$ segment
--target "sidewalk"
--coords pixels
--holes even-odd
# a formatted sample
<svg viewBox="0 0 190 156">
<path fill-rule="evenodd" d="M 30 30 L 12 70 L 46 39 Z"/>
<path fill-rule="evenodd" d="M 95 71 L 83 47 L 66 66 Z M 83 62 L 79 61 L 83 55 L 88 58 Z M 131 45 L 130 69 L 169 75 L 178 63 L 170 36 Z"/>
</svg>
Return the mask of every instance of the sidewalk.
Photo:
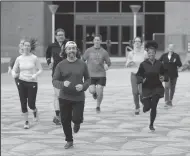
<svg viewBox="0 0 190 156">
<path fill-rule="evenodd" d="M 89 92 L 86 92 L 86 101 L 84 117 L 84 121 L 78 134 L 74 134 L 74 141 L 75 145 L 73 149 L 65 150 L 64 147 L 65 142 L 62 127 L 56 126 L 51 122 L 54 114 L 52 107 L 53 97 L 53 91 L 51 81 L 51 71 L 45 71 L 39 79 L 39 89 L 37 99 L 37 104 L 40 114 L 40 122 L 36 124 L 32 122 L 32 112 L 29 110 L 30 116 L 31 127 L 28 131 L 23 129 L 23 120 L 21 115 L 19 98 L 15 84 L 11 77 L 6 74 L 1 75 L 1 146 L 1 156 L 190 156 L 190 79 L 186 79 L 190 76 L 188 72 L 179 73 L 179 77 L 176 88 L 176 92 L 173 103 L 174 103 L 174 107 L 170 109 L 164 109 L 164 99 L 161 99 L 158 106 L 158 114 L 155 123 L 156 132 L 150 133 L 148 129 L 149 119 L 149 113 L 142 113 L 138 116 L 134 116 L 134 109 L 133 98 L 131 93 L 130 78 L 130 69 L 112 69 L 107 72 L 107 85 L 105 89 L 104 98 L 102 105 L 102 111 L 100 114 L 96 114 L 95 110 L 96 104 Z"/>
</svg>

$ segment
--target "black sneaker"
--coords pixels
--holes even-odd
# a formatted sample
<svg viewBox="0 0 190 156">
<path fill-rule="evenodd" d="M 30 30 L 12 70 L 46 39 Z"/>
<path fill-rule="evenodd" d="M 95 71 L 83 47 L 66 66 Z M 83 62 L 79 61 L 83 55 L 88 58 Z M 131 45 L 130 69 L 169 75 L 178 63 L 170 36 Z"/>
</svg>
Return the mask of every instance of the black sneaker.
<svg viewBox="0 0 190 156">
<path fill-rule="evenodd" d="M 151 131 L 155 131 L 155 130 L 154 126 L 149 126 L 149 128 Z"/>
<path fill-rule="evenodd" d="M 100 107 L 96 107 L 96 112 L 99 113 L 100 113 L 101 109 L 100 111 Z"/>
<path fill-rule="evenodd" d="M 96 101 L 97 97 L 97 93 L 93 93 L 93 97 Z"/>
<path fill-rule="evenodd" d="M 67 142 L 65 146 L 63 147 L 66 149 L 72 148 L 73 146 L 73 142 Z"/>
<path fill-rule="evenodd" d="M 53 119 L 53 122 L 57 125 L 61 125 L 61 123 L 59 119 L 57 119 L 59 118 L 55 116 Z"/>
<path fill-rule="evenodd" d="M 73 130 L 75 134 L 76 133 L 78 132 L 80 128 L 80 124 L 74 124 Z"/>
</svg>

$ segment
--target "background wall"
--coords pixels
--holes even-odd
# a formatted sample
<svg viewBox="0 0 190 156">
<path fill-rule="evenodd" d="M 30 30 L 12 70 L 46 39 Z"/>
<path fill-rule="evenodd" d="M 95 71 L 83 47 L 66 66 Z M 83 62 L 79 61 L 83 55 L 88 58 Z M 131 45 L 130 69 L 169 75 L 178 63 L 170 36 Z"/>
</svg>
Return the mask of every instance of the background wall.
<svg viewBox="0 0 190 156">
<path fill-rule="evenodd" d="M 46 4 L 43 2 L 1 2 L 1 52 L 1 57 L 13 56 L 14 54 L 18 52 L 18 45 L 19 41 L 22 36 L 34 37 L 38 38 L 39 45 L 36 51 L 37 56 L 42 56 L 44 52 L 44 45 L 47 44 L 47 40 L 44 38 L 49 36 L 45 35 L 45 30 L 47 27 L 48 22 L 44 22 L 47 18 L 45 15 L 48 9 L 44 9 Z M 50 26 L 51 28 L 51 23 Z"/>
<path fill-rule="evenodd" d="M 172 2 L 166 1 L 165 4 L 165 27 L 166 41 L 166 45 L 170 42 L 174 42 L 172 43 L 176 44 L 176 47 L 179 52 L 187 52 L 187 42 L 190 42 L 190 37 L 187 35 L 190 35 L 190 2 L 185 1 L 181 2 Z"/>
</svg>

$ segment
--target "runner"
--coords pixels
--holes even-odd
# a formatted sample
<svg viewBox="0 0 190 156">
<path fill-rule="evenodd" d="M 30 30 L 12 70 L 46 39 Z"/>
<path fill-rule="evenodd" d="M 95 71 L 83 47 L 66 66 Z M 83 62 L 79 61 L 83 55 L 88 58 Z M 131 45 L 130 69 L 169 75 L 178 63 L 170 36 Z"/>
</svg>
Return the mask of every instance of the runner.
<svg viewBox="0 0 190 156">
<path fill-rule="evenodd" d="M 64 48 L 65 45 L 68 40 L 66 39 L 65 38 L 65 31 L 62 29 L 60 28 L 55 31 L 55 36 L 56 40 L 55 43 L 50 44 L 47 49 L 46 53 L 46 57 L 47 63 L 48 64 L 50 69 L 52 69 L 52 76 L 53 76 L 55 68 L 56 68 L 57 64 L 63 60 Z M 54 103 L 55 117 L 53 118 L 53 122 L 57 125 L 61 125 L 60 118 L 60 111 L 58 98 L 59 94 L 59 89 L 58 89 L 54 87 Z M 51 58 L 53 58 L 53 62 L 51 62 Z"/>
<path fill-rule="evenodd" d="M 106 85 L 106 72 L 110 66 L 111 64 L 111 63 L 108 52 L 104 49 L 101 46 L 102 39 L 101 35 L 95 35 L 93 42 L 94 42 L 94 46 L 91 47 L 86 50 L 83 56 L 83 60 L 88 62 L 87 63 L 87 64 L 91 79 L 91 84 L 89 88 L 90 93 L 94 96 L 92 97 L 97 100 L 97 105 L 96 110 L 98 114 L 100 111 L 100 106 L 103 99 L 103 90 Z"/>
<path fill-rule="evenodd" d="M 156 117 L 157 111 L 157 105 L 159 101 L 159 99 L 164 97 L 164 88 L 162 84 L 163 81 L 167 81 L 167 74 L 161 62 L 160 61 L 155 59 L 156 51 L 158 47 L 158 44 L 154 41 L 150 41 L 144 46 L 147 48 L 148 56 L 149 58 L 144 61 L 140 64 L 140 66 L 136 75 L 137 75 L 138 83 L 142 83 L 142 97 L 141 101 L 143 104 L 144 105 L 143 110 L 144 113 L 150 110 L 151 108 L 150 115 L 150 123 L 149 127 L 151 131 L 154 131 L 155 130 L 154 126 L 154 122 Z"/>
<path fill-rule="evenodd" d="M 33 110 L 34 120 L 35 122 L 38 121 L 38 112 L 36 106 L 36 98 L 38 87 L 37 78 L 42 72 L 42 67 L 39 60 L 37 59 L 39 58 L 32 53 L 31 52 L 35 50 L 35 46 L 36 46 L 32 39 L 25 39 L 23 47 L 23 54 L 18 57 L 17 58 L 13 67 L 12 74 L 12 75 L 14 78 L 18 78 L 17 85 L 20 98 L 22 112 L 24 117 L 25 122 L 24 127 L 26 129 L 30 128 L 29 127 L 28 115 L 27 102 L 28 100 L 28 105 L 31 110 Z"/>
<path fill-rule="evenodd" d="M 139 115 L 140 111 L 140 104 L 139 100 L 142 88 L 142 86 L 141 84 L 137 84 L 137 80 L 136 76 L 135 72 L 136 73 L 140 63 L 146 59 L 148 58 L 147 53 L 144 49 L 144 46 L 142 45 L 142 41 L 140 37 L 136 37 L 134 40 L 133 45 L 133 50 L 129 52 L 127 59 L 126 66 L 128 69 L 130 66 L 131 70 L 131 82 L 133 97 L 135 105 L 135 115 Z"/>
<path fill-rule="evenodd" d="M 10 60 L 8 68 L 8 74 L 11 74 L 13 67 L 17 57 L 23 53 L 23 50 L 24 38 L 20 40 L 19 47 L 19 53 L 16 54 L 16 56 L 12 57 Z M 15 78 L 15 81 L 17 87 L 17 84 L 18 78 Z"/>
<path fill-rule="evenodd" d="M 163 63 L 164 67 L 168 72 L 169 80 L 168 82 L 165 82 L 165 107 L 168 107 L 173 105 L 172 102 L 175 91 L 176 84 L 178 76 L 178 67 L 181 67 L 182 65 L 182 63 L 180 57 L 177 53 L 174 52 L 174 44 L 169 44 L 168 47 L 168 52 L 163 54 L 160 58 L 159 60 Z"/>
<path fill-rule="evenodd" d="M 80 127 L 80 125 L 83 121 L 83 116 L 85 100 L 85 96 L 84 92 L 86 91 L 89 86 L 89 82 L 90 80 L 87 65 L 81 60 L 76 57 L 77 50 L 77 46 L 75 42 L 71 41 L 68 41 L 65 46 L 65 50 L 67 54 L 67 59 L 65 59 L 57 65 L 53 78 L 53 86 L 60 90 L 59 101 L 60 106 L 61 120 L 63 128 L 64 133 L 66 137 L 67 144 L 65 145 L 65 149 L 67 149 L 73 147 L 73 138 L 72 134 L 71 121 L 73 121 L 74 125 L 73 130 L 76 134 L 79 131 Z M 84 81 L 83 83 L 83 79 L 84 77 Z"/>
</svg>

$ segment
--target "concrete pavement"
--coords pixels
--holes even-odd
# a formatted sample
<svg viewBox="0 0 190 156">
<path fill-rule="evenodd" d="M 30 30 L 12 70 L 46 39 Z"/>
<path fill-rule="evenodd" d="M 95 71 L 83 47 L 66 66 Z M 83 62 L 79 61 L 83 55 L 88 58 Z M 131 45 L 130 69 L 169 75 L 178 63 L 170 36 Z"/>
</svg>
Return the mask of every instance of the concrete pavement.
<svg viewBox="0 0 190 156">
<path fill-rule="evenodd" d="M 61 126 L 55 126 L 52 122 L 52 118 L 54 114 L 52 110 L 53 92 L 51 81 L 51 74 L 49 71 L 45 71 L 39 79 L 39 89 L 37 99 L 37 107 L 40 113 L 40 120 L 37 124 L 32 122 L 32 112 L 29 110 L 30 116 L 31 127 L 28 131 L 23 129 L 23 125 L 24 123 L 21 114 L 19 98 L 15 84 L 11 77 L 6 74 L 1 74 L 1 155 L 4 156 L 190 156 L 190 73 L 186 72 L 180 73 L 177 85 L 173 108 L 169 109 L 164 109 L 164 99 L 159 100 L 158 113 L 155 123 L 156 131 L 153 133 L 149 132 L 148 128 L 149 120 L 149 113 L 142 113 L 138 116 L 134 116 L 134 109 L 133 98 L 131 93 L 130 78 L 130 69 L 110 69 L 107 74 L 107 86 L 105 89 L 104 99 L 102 105 L 102 111 L 100 114 L 96 114 L 95 110 L 96 104 L 92 97 L 87 90 L 86 95 L 86 101 L 84 117 L 84 121 L 78 134 L 74 134 L 74 141 L 75 145 L 73 149 L 65 150 L 64 147 L 65 144 L 63 131 Z"/>
</svg>

